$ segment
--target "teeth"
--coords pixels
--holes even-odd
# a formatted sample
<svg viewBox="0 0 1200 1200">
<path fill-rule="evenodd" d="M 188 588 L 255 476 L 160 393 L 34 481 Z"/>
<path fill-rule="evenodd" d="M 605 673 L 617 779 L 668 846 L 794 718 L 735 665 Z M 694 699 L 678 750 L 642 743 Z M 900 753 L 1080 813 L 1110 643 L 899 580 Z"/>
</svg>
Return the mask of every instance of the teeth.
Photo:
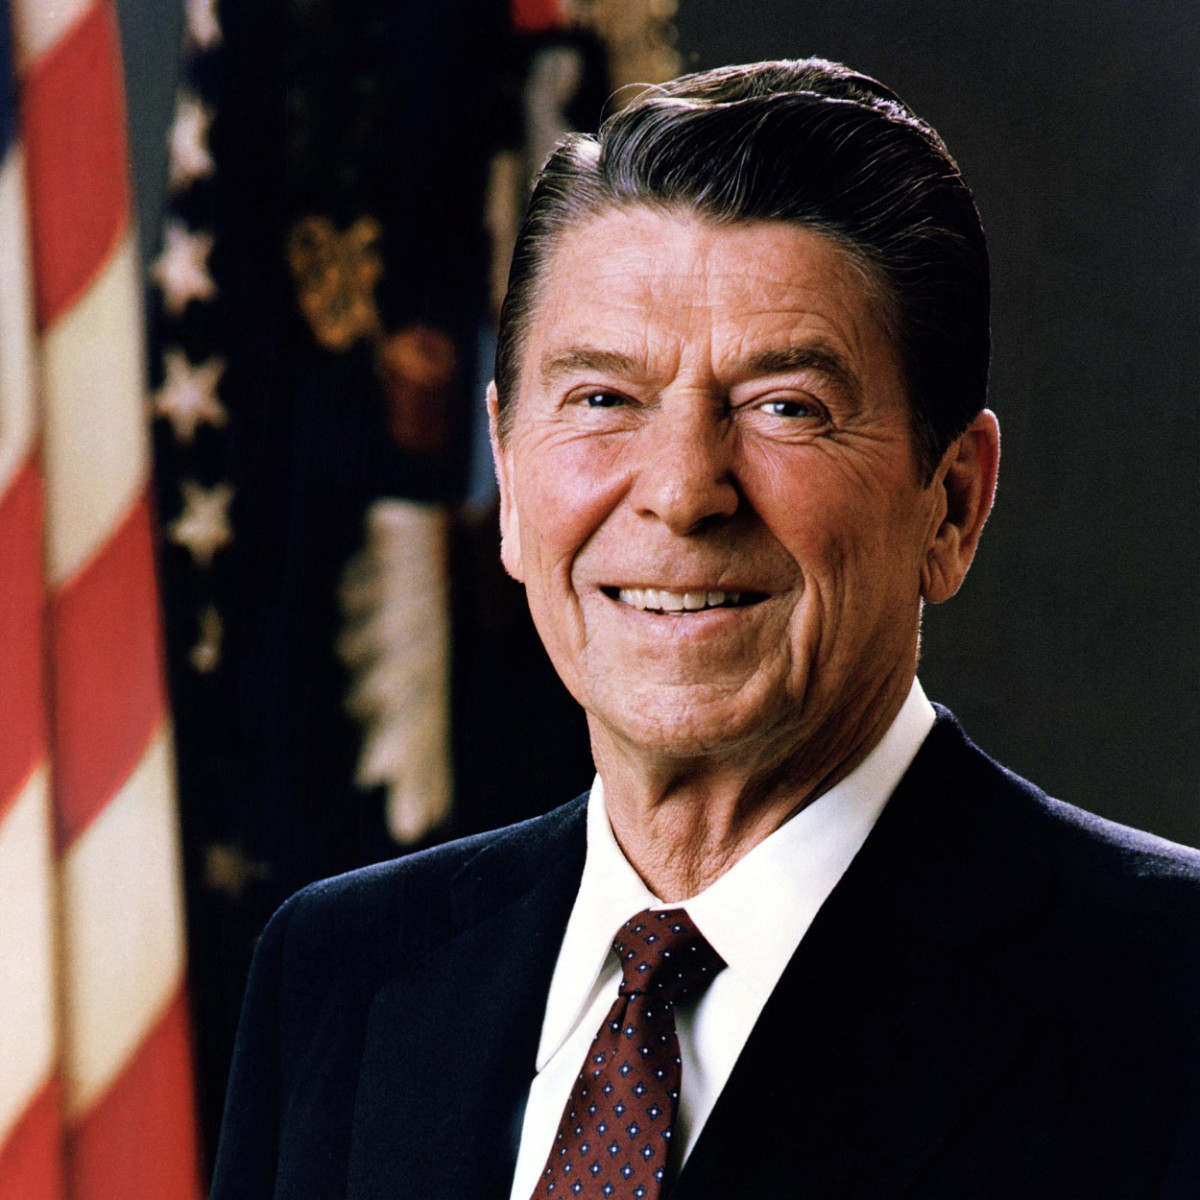
<svg viewBox="0 0 1200 1200">
<path fill-rule="evenodd" d="M 619 590 L 618 596 L 621 601 L 638 609 L 667 612 L 699 611 L 708 608 L 739 604 L 742 593 L 714 590 L 678 593 L 656 588 L 624 588 Z"/>
</svg>

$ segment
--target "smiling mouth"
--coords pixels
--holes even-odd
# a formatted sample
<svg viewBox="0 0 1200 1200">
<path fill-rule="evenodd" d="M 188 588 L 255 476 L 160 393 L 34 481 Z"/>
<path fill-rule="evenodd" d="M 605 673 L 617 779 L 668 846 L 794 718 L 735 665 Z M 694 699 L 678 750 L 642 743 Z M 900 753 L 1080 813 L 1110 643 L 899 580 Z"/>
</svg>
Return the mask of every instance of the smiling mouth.
<svg viewBox="0 0 1200 1200">
<path fill-rule="evenodd" d="M 766 593 L 715 590 L 676 592 L 654 588 L 631 588 L 605 587 L 601 591 L 609 598 L 643 611 L 671 614 L 684 614 L 720 608 L 734 608 L 750 606 L 766 599 Z"/>
</svg>

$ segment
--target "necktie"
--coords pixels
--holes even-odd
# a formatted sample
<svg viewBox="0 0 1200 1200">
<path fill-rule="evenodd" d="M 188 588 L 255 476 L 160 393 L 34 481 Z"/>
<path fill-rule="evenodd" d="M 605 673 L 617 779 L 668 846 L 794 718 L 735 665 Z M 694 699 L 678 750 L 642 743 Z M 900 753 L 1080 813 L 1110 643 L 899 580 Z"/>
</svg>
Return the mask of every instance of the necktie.
<svg viewBox="0 0 1200 1200">
<path fill-rule="evenodd" d="M 703 986 L 726 965 L 680 909 L 657 912 L 648 909 L 627 921 L 612 943 L 623 968 L 618 997 L 597 1034 L 564 1109 L 546 1167 L 532 1199 L 578 1197 L 584 1200 L 652 1200 L 664 1196 L 670 1140 L 679 1096 L 681 1065 L 674 1007 L 685 996 Z"/>
</svg>

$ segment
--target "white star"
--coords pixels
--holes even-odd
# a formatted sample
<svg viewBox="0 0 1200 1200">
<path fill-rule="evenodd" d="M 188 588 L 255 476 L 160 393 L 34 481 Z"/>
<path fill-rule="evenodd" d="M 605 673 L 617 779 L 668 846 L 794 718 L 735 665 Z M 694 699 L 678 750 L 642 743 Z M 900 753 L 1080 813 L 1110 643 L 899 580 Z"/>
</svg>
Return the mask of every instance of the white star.
<svg viewBox="0 0 1200 1200">
<path fill-rule="evenodd" d="M 216 295 L 216 286 L 208 271 L 207 259 L 213 247 L 213 236 L 202 233 L 191 233 L 184 224 L 176 220 L 168 220 L 164 232 L 164 248 L 149 270 L 150 278 L 162 289 L 166 311 L 173 317 L 181 316 L 191 300 L 210 300 Z"/>
<path fill-rule="evenodd" d="M 187 27 L 192 40 L 202 49 L 211 49 L 221 41 L 222 32 L 217 15 L 217 0 L 187 0 Z"/>
<path fill-rule="evenodd" d="M 154 412 L 158 416 L 167 418 L 172 424 L 177 440 L 190 445 L 199 424 L 221 427 L 227 422 L 228 413 L 215 394 L 225 367 L 224 359 L 213 357 L 200 366 L 192 366 L 185 352 L 172 347 L 164 352 L 165 382 L 155 395 Z"/>
<path fill-rule="evenodd" d="M 190 652 L 190 660 L 195 670 L 203 674 L 209 674 L 219 665 L 223 635 L 223 622 L 217 609 L 210 604 L 200 616 L 200 639 Z"/>
<path fill-rule="evenodd" d="M 187 548 L 197 566 L 208 567 L 217 551 L 229 543 L 233 536 L 228 517 L 228 508 L 234 494 L 233 488 L 225 483 L 207 489 L 194 481 L 183 481 L 181 485 L 184 496 L 185 507 L 183 513 L 170 525 L 169 534 L 172 541 Z"/>
<path fill-rule="evenodd" d="M 214 163 L 208 147 L 208 134 L 213 118 L 212 112 L 193 95 L 181 91 L 177 98 L 175 118 L 168 137 L 169 157 L 169 185 L 173 191 L 182 191 L 197 179 L 206 178 L 213 173 Z"/>
</svg>

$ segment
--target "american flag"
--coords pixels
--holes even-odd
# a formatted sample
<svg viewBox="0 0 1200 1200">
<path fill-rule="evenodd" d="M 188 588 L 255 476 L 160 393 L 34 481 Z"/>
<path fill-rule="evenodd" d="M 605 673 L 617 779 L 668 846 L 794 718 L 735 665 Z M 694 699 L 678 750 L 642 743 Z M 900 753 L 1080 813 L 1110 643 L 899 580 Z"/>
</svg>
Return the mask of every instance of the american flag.
<svg viewBox="0 0 1200 1200">
<path fill-rule="evenodd" d="M 140 261 L 133 234 L 117 23 L 111 0 L 14 0 L 1 6 L 0 103 L 0 297 L 0 823 L 0 1196 L 182 1200 L 199 1196 L 171 729 L 164 683 L 151 511 Z"/>
</svg>

